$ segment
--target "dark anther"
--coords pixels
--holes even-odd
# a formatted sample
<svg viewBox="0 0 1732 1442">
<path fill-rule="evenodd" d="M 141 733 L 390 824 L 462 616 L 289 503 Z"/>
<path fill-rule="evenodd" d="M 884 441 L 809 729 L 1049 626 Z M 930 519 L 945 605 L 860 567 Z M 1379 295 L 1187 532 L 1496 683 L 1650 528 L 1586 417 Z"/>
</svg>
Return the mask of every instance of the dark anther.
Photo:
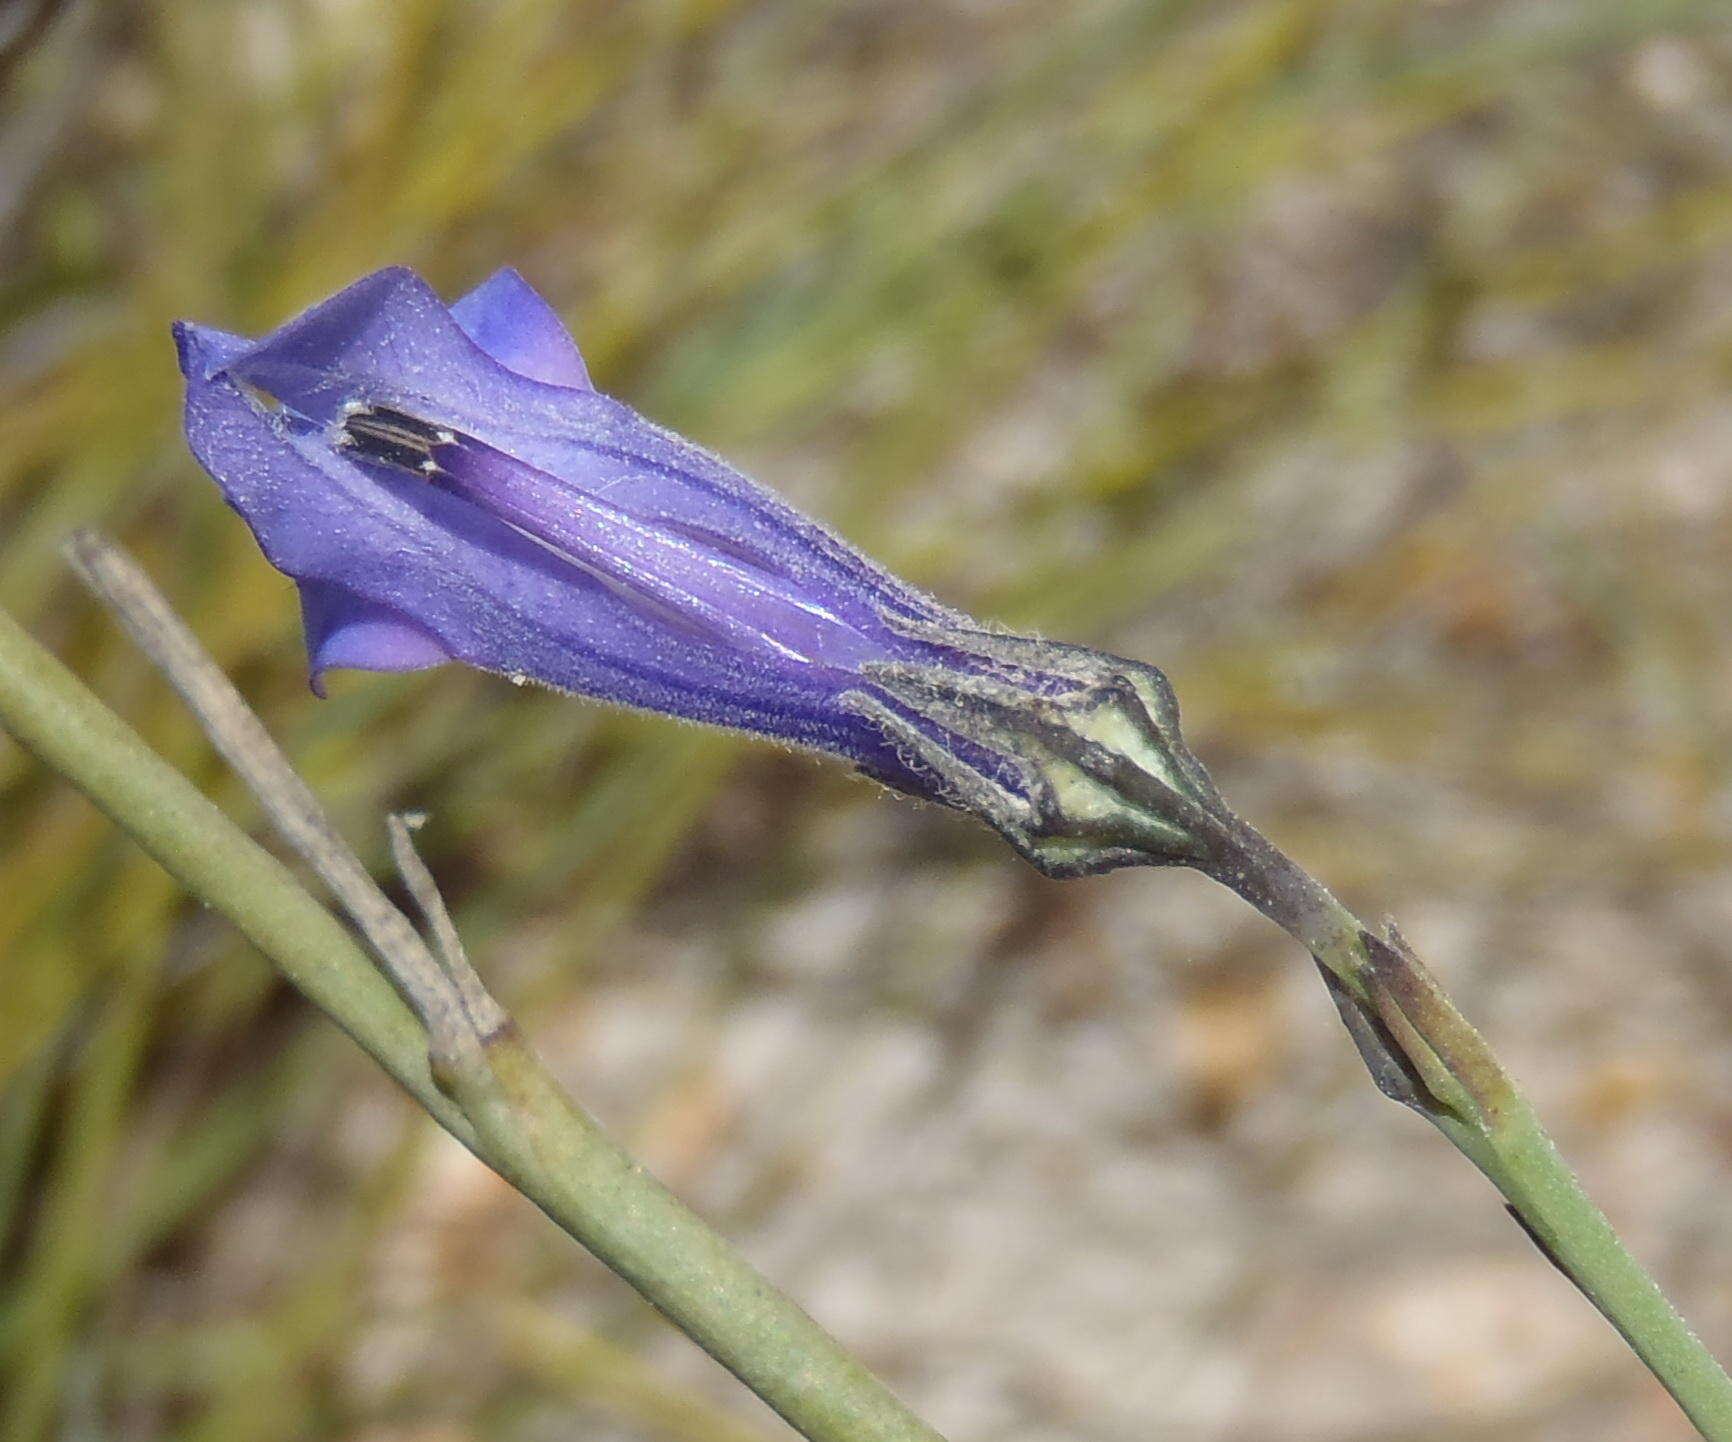
<svg viewBox="0 0 1732 1442">
<path fill-rule="evenodd" d="M 454 436 L 451 431 L 403 412 L 385 407 L 366 407 L 347 414 L 343 421 L 343 442 L 362 459 L 423 474 L 429 474 L 438 469 L 434 454 L 435 446 L 452 443 Z"/>
</svg>

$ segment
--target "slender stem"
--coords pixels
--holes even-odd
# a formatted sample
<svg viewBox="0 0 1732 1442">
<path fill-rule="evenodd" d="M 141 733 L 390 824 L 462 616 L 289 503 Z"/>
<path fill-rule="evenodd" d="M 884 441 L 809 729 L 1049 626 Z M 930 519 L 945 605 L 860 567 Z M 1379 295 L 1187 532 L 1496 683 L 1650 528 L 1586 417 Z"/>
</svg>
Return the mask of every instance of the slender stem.
<svg viewBox="0 0 1732 1442">
<path fill-rule="evenodd" d="M 478 984 L 470 997 L 448 984 L 439 964 L 408 920 L 384 894 L 329 817 L 321 803 L 235 687 L 135 561 L 97 532 L 75 534 L 65 550 L 82 579 L 115 613 L 136 643 L 167 677 L 200 722 L 202 729 L 260 802 L 278 833 L 307 862 L 367 939 L 383 969 L 427 1028 L 436 1060 L 502 1024 L 504 1014 Z"/>
<path fill-rule="evenodd" d="M 483 1065 L 461 1064 L 448 1079 L 496 1169 L 713 1356 L 805 1437 L 826 1442 L 943 1442 L 939 1435 L 908 1411 L 878 1380 L 671 1194 L 646 1177 L 641 1167 L 562 1091 L 514 1028 L 491 1040 Z"/>
<path fill-rule="evenodd" d="M 305 996 L 330 1016 L 459 1140 L 473 1141 L 473 1129 L 431 1078 L 423 1028 L 340 922 L 313 899 L 280 862 L 251 839 L 4 612 L 0 610 L 0 727 L 85 794 L 190 892 L 232 922 Z"/>
<path fill-rule="evenodd" d="M 1546 1252 L 1620 1333 L 1710 1442 L 1732 1440 L 1732 1381 L 1627 1247 L 1561 1156 L 1529 1104 L 1518 1094 L 1492 1135 L 1498 1169 L 1491 1176 Z"/>
<path fill-rule="evenodd" d="M 516 1026 L 507 1020 L 472 1047 L 455 1048 L 437 1065 L 440 1081 L 476 1129 L 480 1155 L 806 1437 L 867 1442 L 942 1442 L 873 1376 L 671 1193 L 646 1176 L 640 1165 L 562 1090 Z M 392 850 L 406 883 L 439 942 L 440 955 L 454 988 L 469 989 L 497 1011 L 469 961 L 432 876 L 415 850 L 409 825 L 391 817 Z"/>
<path fill-rule="evenodd" d="M 195 895 L 234 922 L 287 977 L 373 1055 L 442 1125 L 585 1245 L 813 1442 L 943 1442 L 861 1364 L 618 1146 L 564 1093 L 509 1023 L 449 1051 L 430 1069 L 427 1031 L 341 925 L 277 862 L 168 765 L 5 613 L 0 611 L 0 726 L 83 791 Z M 469 1017 L 488 1010 L 470 988 L 480 981 L 450 975 L 468 966 L 438 924 L 445 945 L 430 974 L 415 977 L 432 1015 Z M 274 743 L 235 745 L 249 730 L 214 689 L 199 712 L 251 783 L 274 776 Z M 305 835 L 362 910 L 375 908 L 339 852 L 347 848 L 319 822 Z M 302 806 L 288 799 L 289 834 L 314 819 L 318 805 L 309 792 Z M 374 912 L 373 941 L 396 946 L 401 928 Z M 169 648 L 156 658 L 184 671 L 200 669 Z M 426 906 L 428 876 L 410 866 L 418 896 Z M 407 850 L 407 831 L 399 829 L 399 855 Z"/>
<path fill-rule="evenodd" d="M 1519 1087 L 1398 934 L 1377 937 L 1285 854 L 1236 817 L 1230 817 L 1207 872 L 1244 897 L 1313 952 L 1377 1083 L 1387 1093 L 1424 1114 L 1492 1181 L 1540 1249 L 1610 1321 L 1709 1442 L 1732 1442 L 1732 1381 L 1625 1245 L 1562 1157 Z"/>
<path fill-rule="evenodd" d="M 488 1309 L 485 1320 L 504 1341 L 509 1365 L 562 1397 L 581 1399 L 585 1406 L 610 1411 L 637 1433 L 667 1442 L 777 1442 L 783 1429 L 743 1419 L 691 1390 L 671 1391 L 641 1354 L 579 1322 L 519 1299 L 505 1299 Z"/>
<path fill-rule="evenodd" d="M 1361 996 L 1367 959 L 1360 941 L 1364 925 L 1327 889 L 1253 827 L 1231 812 L 1208 815 L 1197 809 L 1196 829 L 1214 831 L 1206 846 L 1208 860 L 1198 868 L 1232 890 L 1295 937 L 1351 995 Z"/>
</svg>

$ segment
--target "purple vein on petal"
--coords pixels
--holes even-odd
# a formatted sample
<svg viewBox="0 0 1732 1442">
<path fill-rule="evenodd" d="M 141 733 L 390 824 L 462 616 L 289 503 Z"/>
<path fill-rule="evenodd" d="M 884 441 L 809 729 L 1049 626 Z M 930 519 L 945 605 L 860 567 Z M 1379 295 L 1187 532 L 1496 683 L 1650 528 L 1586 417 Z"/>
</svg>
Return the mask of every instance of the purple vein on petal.
<svg viewBox="0 0 1732 1442">
<path fill-rule="evenodd" d="M 597 496 L 580 496 L 506 455 L 465 437 L 432 445 L 431 483 L 473 501 L 559 551 L 587 572 L 616 587 L 627 599 L 649 602 L 667 619 L 752 655 L 766 646 L 789 662 L 849 670 L 885 656 L 885 645 L 758 567 L 719 554 L 687 537 L 630 515 Z"/>
</svg>

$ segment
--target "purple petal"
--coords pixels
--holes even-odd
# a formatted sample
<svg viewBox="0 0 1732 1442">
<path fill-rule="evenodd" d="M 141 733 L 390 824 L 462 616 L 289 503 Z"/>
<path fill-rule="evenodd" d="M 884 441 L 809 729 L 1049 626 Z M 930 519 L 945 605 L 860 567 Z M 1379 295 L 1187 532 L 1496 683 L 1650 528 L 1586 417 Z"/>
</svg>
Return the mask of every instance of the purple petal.
<svg viewBox="0 0 1732 1442">
<path fill-rule="evenodd" d="M 407 672 L 444 664 L 453 658 L 440 641 L 416 622 L 394 609 L 324 581 L 306 581 L 299 586 L 309 659 L 311 687 L 322 698 L 325 694 L 323 674 L 331 669 L 354 669 L 384 672 Z"/>
<path fill-rule="evenodd" d="M 450 309 L 412 272 L 394 268 L 367 277 L 256 343 L 202 326 L 177 326 L 190 444 L 275 566 L 300 584 L 314 688 L 328 668 L 417 669 L 450 660 L 609 701 L 753 732 L 843 756 L 891 785 L 930 796 L 941 789 L 846 700 L 886 662 L 950 665 L 1002 675 L 995 663 L 913 639 L 893 618 L 965 622 L 717 458 L 590 389 L 580 356 L 553 313 L 515 272 L 503 271 Z M 980 754 L 966 763 L 1013 786 L 1019 774 L 1009 758 Z"/>
<path fill-rule="evenodd" d="M 473 342 L 505 368 L 521 376 L 551 385 L 583 390 L 594 390 L 576 343 L 547 302 L 512 268 L 503 268 L 450 307 L 450 315 Z"/>
<path fill-rule="evenodd" d="M 573 500 L 567 489 L 551 478 L 477 442 L 455 440 L 434 447 L 435 482 L 557 548 L 590 573 L 608 580 L 632 605 L 657 609 L 671 626 L 706 642 L 732 645 L 746 655 L 768 655 L 795 663 L 855 672 L 866 662 L 884 660 L 896 649 L 896 639 L 880 624 L 856 626 L 778 577 L 727 556 L 684 535 L 646 525 L 594 495 Z"/>
<path fill-rule="evenodd" d="M 437 296 L 410 270 L 390 267 L 366 276 L 226 362 L 230 373 L 308 421 L 328 424 L 337 420 L 345 403 L 409 385 L 424 399 L 466 408 L 485 404 L 487 372 L 509 376 L 461 331 Z"/>
<path fill-rule="evenodd" d="M 209 380 L 188 382 L 187 430 L 194 452 L 253 531 L 270 562 L 311 591 L 307 607 L 318 618 L 335 590 L 377 609 L 369 614 L 411 619 L 443 654 L 497 674 L 530 676 L 558 689 L 775 737 L 847 757 L 893 785 L 920 790 L 918 779 L 888 746 L 840 704 L 836 676 L 818 667 L 784 664 L 695 639 L 607 578 L 592 573 L 492 514 L 405 471 L 356 463 L 332 445 L 327 432 L 288 410 L 269 410 L 221 372 Z M 400 630 L 361 651 L 368 661 L 432 655 L 404 650 L 410 641 Z M 321 648 L 312 657 L 316 670 L 340 663 Z M 324 633 L 310 632 L 316 648 Z"/>
<path fill-rule="evenodd" d="M 172 328 L 181 372 L 190 381 L 204 381 L 251 348 L 252 340 L 213 328 L 188 322 L 177 322 Z"/>
<path fill-rule="evenodd" d="M 846 543 L 707 452 L 596 392 L 549 385 L 506 369 L 466 335 L 434 292 L 410 271 L 390 268 L 371 275 L 296 319 L 230 363 L 230 373 L 316 424 L 338 425 L 347 405 L 383 405 L 435 420 L 543 472 L 577 496 L 604 495 L 617 509 L 665 529 L 677 529 L 809 590 L 825 589 L 862 621 L 885 609 L 913 617 L 956 620 L 955 615 L 869 561 Z"/>
</svg>

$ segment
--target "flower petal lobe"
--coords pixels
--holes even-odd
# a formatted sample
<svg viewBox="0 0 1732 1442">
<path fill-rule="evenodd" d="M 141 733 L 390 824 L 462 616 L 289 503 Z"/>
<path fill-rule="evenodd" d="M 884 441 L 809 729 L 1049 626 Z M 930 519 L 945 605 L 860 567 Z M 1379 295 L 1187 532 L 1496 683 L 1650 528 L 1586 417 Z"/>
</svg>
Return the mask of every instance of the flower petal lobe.
<svg viewBox="0 0 1732 1442">
<path fill-rule="evenodd" d="M 444 645 L 428 631 L 392 607 L 361 597 L 341 586 L 319 581 L 305 581 L 299 586 L 309 659 L 310 683 L 316 695 L 325 696 L 324 673 L 337 668 L 385 672 L 406 672 L 438 666 L 452 659 Z"/>
<path fill-rule="evenodd" d="M 509 267 L 500 270 L 449 308 L 452 316 L 468 337 L 499 364 L 526 378 L 571 389 L 592 390 L 593 386 L 577 345 L 551 307 L 515 270 Z"/>
</svg>

